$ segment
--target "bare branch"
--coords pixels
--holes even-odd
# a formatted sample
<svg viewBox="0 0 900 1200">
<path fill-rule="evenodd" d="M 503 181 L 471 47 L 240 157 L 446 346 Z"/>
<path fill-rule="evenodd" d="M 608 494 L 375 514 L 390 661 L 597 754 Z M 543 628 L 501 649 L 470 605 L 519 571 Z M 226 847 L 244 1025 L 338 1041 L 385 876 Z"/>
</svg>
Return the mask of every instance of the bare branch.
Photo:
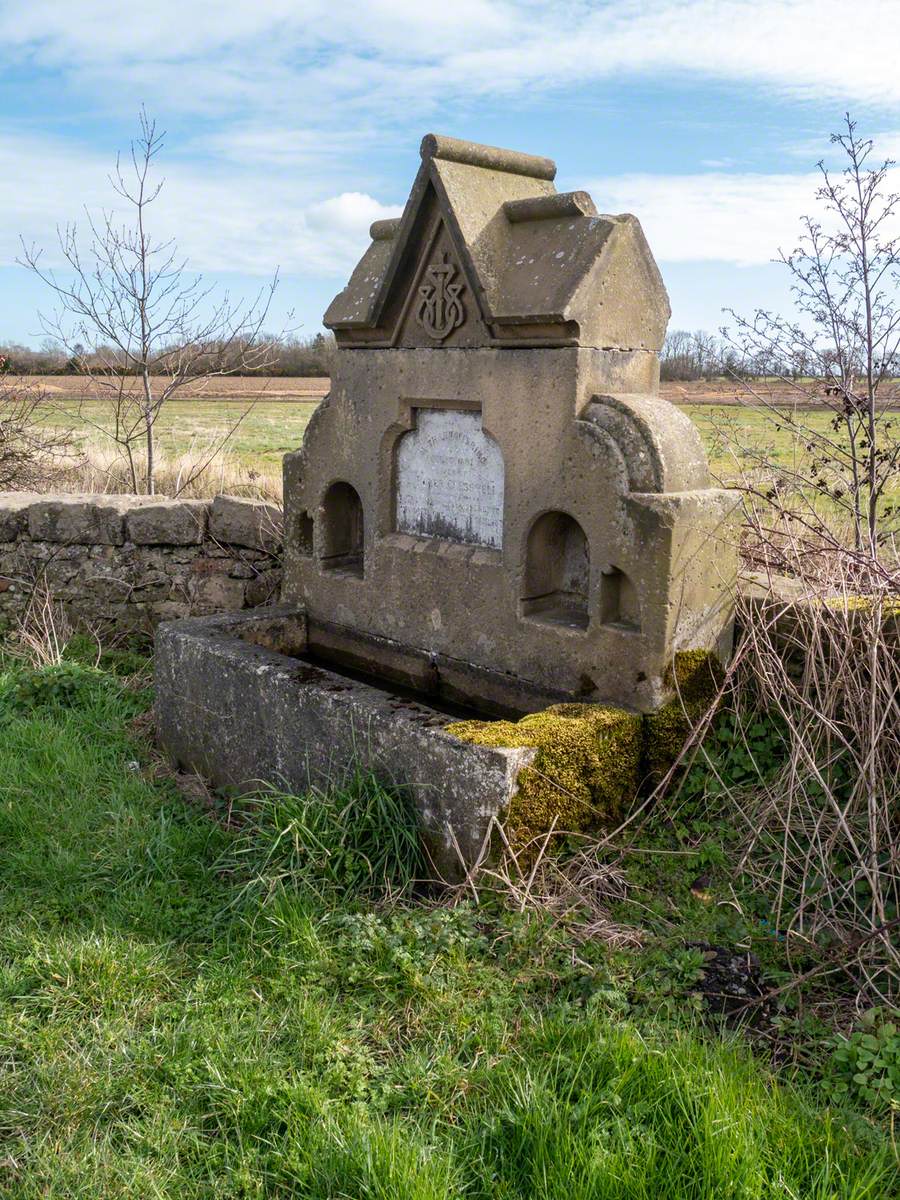
<svg viewBox="0 0 900 1200">
<path fill-rule="evenodd" d="M 137 491 L 139 462 L 143 489 L 152 494 L 156 487 L 156 424 L 167 402 L 185 388 L 216 377 L 265 371 L 274 360 L 279 338 L 264 331 L 278 279 L 278 271 L 250 304 L 236 303 L 190 273 L 173 240 L 156 241 L 149 230 L 149 217 L 166 181 L 154 179 L 155 162 L 164 148 L 164 135 L 143 107 L 139 115 L 139 131 L 126 156 L 118 156 L 109 183 L 129 215 L 121 224 L 113 213 L 87 214 L 83 237 L 74 224 L 57 230 L 59 250 L 66 269 L 64 279 L 42 265 L 40 250 L 23 242 L 20 263 L 33 272 L 51 291 L 59 308 L 51 315 L 41 315 L 42 330 L 63 347 L 93 393 L 109 398 L 110 421 L 93 423 L 111 438 L 126 459 Z M 219 454 L 227 437 L 217 445 Z"/>
</svg>

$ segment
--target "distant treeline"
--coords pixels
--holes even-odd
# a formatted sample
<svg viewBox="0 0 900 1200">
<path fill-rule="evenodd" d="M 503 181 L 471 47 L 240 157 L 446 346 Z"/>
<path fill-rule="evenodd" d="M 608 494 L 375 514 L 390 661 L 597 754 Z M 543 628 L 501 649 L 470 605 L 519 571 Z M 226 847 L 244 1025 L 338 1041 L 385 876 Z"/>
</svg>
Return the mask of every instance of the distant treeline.
<svg viewBox="0 0 900 1200">
<path fill-rule="evenodd" d="M 789 378 L 794 379 L 813 377 L 821 373 L 822 363 L 805 356 L 799 343 L 790 347 L 790 358 L 780 357 L 775 352 L 761 353 L 750 359 L 724 338 L 702 331 L 675 330 L 667 333 L 660 356 L 661 380 L 675 382 L 701 380 L 725 377 L 745 379 L 767 377 Z"/>
<path fill-rule="evenodd" d="M 810 372 L 804 363 L 783 364 L 772 360 L 748 362 L 721 338 L 703 331 L 672 330 L 666 336 L 661 355 L 661 378 L 665 381 L 691 381 L 724 376 L 743 377 L 774 375 L 800 376 Z M 0 373 L 15 375 L 47 375 L 80 374 L 88 369 L 95 373 L 130 374 L 124 365 L 118 365 L 122 357 L 111 348 L 101 346 L 92 351 L 76 345 L 70 355 L 48 340 L 38 349 L 0 341 Z M 235 375 L 260 374 L 279 377 L 330 376 L 336 346 L 334 337 L 328 332 L 306 337 L 261 335 L 259 342 L 268 346 L 262 371 L 234 370 Z M 166 355 L 160 355 L 160 373 L 167 373 Z"/>
<path fill-rule="evenodd" d="M 660 357 L 660 378 L 665 381 L 688 381 L 706 379 L 723 374 L 722 347 L 718 338 L 703 331 L 691 332 L 683 330 L 671 330 L 667 333 Z"/>
<path fill-rule="evenodd" d="M 134 374 L 121 361 L 121 355 L 111 347 L 101 346 L 91 350 L 76 345 L 70 355 L 53 342 L 46 340 L 38 350 L 17 344 L 0 342 L 0 373 L 12 375 L 50 375 L 83 374 L 86 370 L 114 375 Z M 336 347 L 333 336 L 329 332 L 307 337 L 272 337 L 262 334 L 258 341 L 270 347 L 265 356 L 266 365 L 262 372 L 235 370 L 234 375 L 262 373 L 267 376 L 290 377 L 329 376 Z M 167 370 L 166 356 L 161 354 L 159 364 L 162 374 Z"/>
</svg>

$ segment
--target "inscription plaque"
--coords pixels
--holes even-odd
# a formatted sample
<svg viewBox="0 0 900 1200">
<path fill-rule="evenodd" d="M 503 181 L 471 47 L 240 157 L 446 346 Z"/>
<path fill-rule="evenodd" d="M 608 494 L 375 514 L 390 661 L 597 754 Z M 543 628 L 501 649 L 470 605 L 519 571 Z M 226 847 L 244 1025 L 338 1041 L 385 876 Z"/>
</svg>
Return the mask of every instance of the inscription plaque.
<svg viewBox="0 0 900 1200">
<path fill-rule="evenodd" d="M 482 430 L 480 412 L 425 408 L 416 410 L 416 427 L 399 440 L 396 463 L 396 527 L 399 532 L 445 539 L 500 549 L 502 545 L 504 482 L 504 465 L 499 445 Z"/>
</svg>

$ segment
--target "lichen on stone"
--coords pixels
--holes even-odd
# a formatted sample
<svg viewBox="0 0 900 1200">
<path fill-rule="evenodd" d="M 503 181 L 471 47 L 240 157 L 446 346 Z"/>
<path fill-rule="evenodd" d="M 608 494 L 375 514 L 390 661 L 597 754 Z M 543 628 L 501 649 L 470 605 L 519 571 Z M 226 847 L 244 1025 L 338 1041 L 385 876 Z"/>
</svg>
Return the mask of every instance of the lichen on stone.
<svg viewBox="0 0 900 1200">
<path fill-rule="evenodd" d="M 879 606 L 883 616 L 888 617 L 900 616 L 900 597 L 881 595 L 838 595 L 827 597 L 824 601 L 814 600 L 815 604 L 823 603 L 827 607 L 834 610 L 844 610 L 851 613 L 859 611 L 870 612 Z"/>
<path fill-rule="evenodd" d="M 521 771 L 505 824 L 506 834 L 514 849 L 522 850 L 526 859 L 539 848 L 536 839 L 550 830 L 569 831 L 615 823 L 637 792 L 642 746 L 642 717 L 613 706 L 571 703 L 557 705 L 514 721 L 464 721 L 448 725 L 447 732 L 470 743 L 495 747 L 531 747 L 538 751 L 533 762 Z"/>
</svg>

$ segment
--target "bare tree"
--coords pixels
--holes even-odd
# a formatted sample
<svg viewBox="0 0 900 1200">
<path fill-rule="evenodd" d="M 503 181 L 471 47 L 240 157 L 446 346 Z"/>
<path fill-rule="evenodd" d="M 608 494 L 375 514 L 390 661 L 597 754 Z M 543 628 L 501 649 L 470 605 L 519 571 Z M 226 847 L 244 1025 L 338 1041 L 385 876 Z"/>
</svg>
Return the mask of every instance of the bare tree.
<svg viewBox="0 0 900 1200">
<path fill-rule="evenodd" d="M 737 364 L 731 361 L 727 347 L 723 346 L 718 337 L 703 330 L 692 332 L 676 329 L 667 332 L 660 357 L 661 379 L 665 381 L 693 381 L 713 378 L 729 367 L 734 368 Z"/>
<path fill-rule="evenodd" d="M 73 453 L 70 430 L 48 424 L 41 418 L 46 409 L 45 397 L 41 390 L 13 378 L 3 377 L 0 381 L 0 491 L 43 489 L 54 475 L 72 463 Z"/>
<path fill-rule="evenodd" d="M 848 115 L 845 128 L 830 139 L 843 158 L 837 173 L 820 163 L 819 217 L 805 217 L 797 249 L 778 258 L 790 273 L 795 310 L 789 318 L 762 309 L 748 319 L 731 312 L 737 328 L 722 332 L 737 359 L 730 372 L 751 415 L 722 424 L 723 446 L 732 452 L 746 500 L 742 547 L 764 587 L 737 594 L 740 634 L 724 699 L 733 709 L 732 737 L 754 760 L 748 733 L 757 721 L 780 744 L 771 764 L 751 781 L 733 782 L 709 760 L 717 782 L 709 797 L 746 833 L 740 867 L 766 897 L 790 956 L 800 954 L 794 986 L 816 975 L 848 972 L 858 988 L 860 1003 L 896 1003 L 900 990 L 900 951 L 897 940 L 900 863 L 897 798 L 900 791 L 900 657 L 898 653 L 900 562 L 896 554 L 900 477 L 896 376 L 900 360 L 900 198 L 890 191 L 892 161 L 872 165 L 873 149 Z M 790 575 L 790 587 L 770 575 Z"/>
<path fill-rule="evenodd" d="M 127 460 L 134 490 L 156 491 L 156 424 L 167 402 L 190 384 L 197 385 L 214 377 L 265 371 L 271 363 L 277 339 L 262 333 L 277 281 L 277 273 L 251 304 L 233 304 L 227 293 L 217 297 L 200 275 L 190 274 L 173 240 L 156 241 L 149 231 L 150 210 L 165 184 L 152 178 L 155 162 L 164 145 L 164 136 L 142 108 L 139 132 L 124 163 L 119 156 L 109 183 L 130 211 L 130 220 L 121 225 L 111 211 L 98 216 L 87 213 L 87 237 L 82 239 L 75 224 L 57 230 L 68 282 L 41 264 L 41 251 L 24 243 L 21 264 L 34 272 L 54 292 L 59 306 L 52 316 L 41 315 L 43 330 L 63 347 L 76 369 L 88 379 L 90 394 L 110 400 L 109 419 L 98 419 L 82 409 L 86 421 L 115 441 Z M 246 413 L 230 428 L 183 486 L 191 482 L 215 457 Z"/>
<path fill-rule="evenodd" d="M 900 465 L 895 379 L 900 361 L 900 238 L 894 234 L 900 197 L 888 189 L 892 160 L 870 166 L 874 143 L 858 135 L 856 123 L 847 115 L 845 130 L 830 137 L 845 157 L 845 167 L 835 175 L 820 161 L 822 183 L 815 195 L 825 210 L 823 219 L 804 217 L 798 247 L 778 259 L 790 272 L 796 312 L 791 319 L 760 309 L 748 320 L 729 310 L 736 323 L 735 332 L 721 331 L 742 362 L 751 362 L 770 377 L 765 386 L 743 380 L 751 401 L 767 410 L 777 430 L 793 435 L 800 454 L 792 466 L 776 465 L 757 454 L 759 466 L 773 468 L 760 473 L 750 491 L 806 527 L 812 537 L 838 550 L 841 539 L 823 518 L 823 506 L 845 516 L 858 559 L 878 568 L 885 547 L 897 537 L 899 508 L 895 493 Z M 828 422 L 816 421 L 812 414 L 824 407 L 830 415 Z"/>
</svg>

